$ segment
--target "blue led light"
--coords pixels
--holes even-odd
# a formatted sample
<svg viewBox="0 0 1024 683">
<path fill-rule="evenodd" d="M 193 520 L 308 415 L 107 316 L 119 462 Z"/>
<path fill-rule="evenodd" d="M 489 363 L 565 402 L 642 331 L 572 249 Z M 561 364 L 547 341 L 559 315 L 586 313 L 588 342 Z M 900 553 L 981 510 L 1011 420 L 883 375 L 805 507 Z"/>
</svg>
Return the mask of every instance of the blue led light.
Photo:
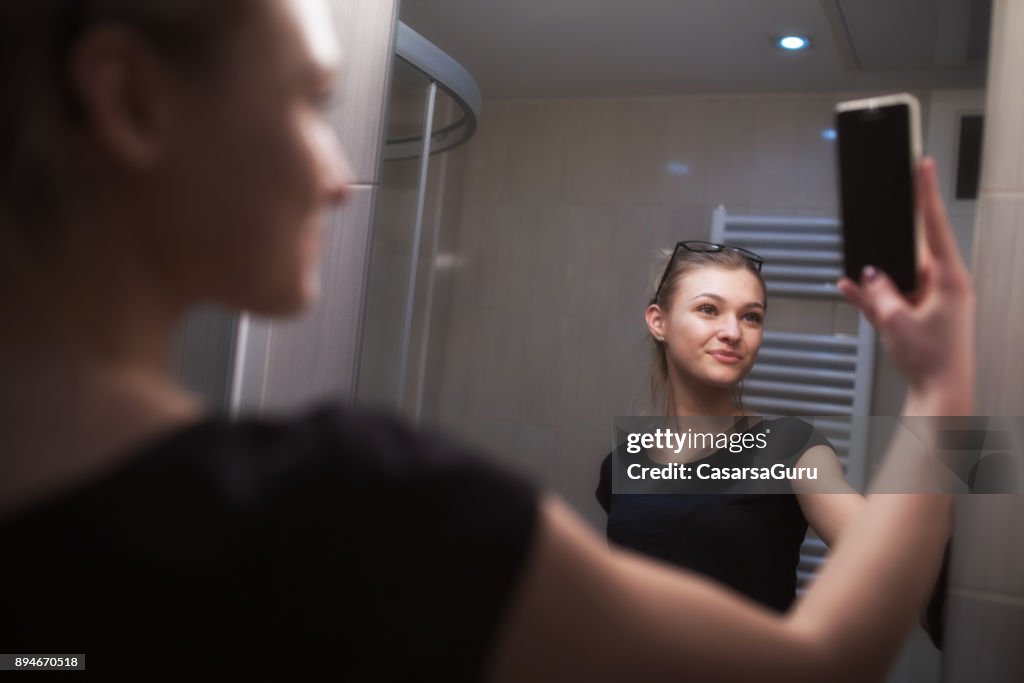
<svg viewBox="0 0 1024 683">
<path fill-rule="evenodd" d="M 809 39 L 803 36 L 793 35 L 780 37 L 777 43 L 779 47 L 788 50 L 799 50 L 804 49 L 809 46 Z"/>
<path fill-rule="evenodd" d="M 821 134 L 822 139 L 831 141 L 837 139 L 837 134 L 835 129 L 830 128 L 822 131 Z"/>
</svg>

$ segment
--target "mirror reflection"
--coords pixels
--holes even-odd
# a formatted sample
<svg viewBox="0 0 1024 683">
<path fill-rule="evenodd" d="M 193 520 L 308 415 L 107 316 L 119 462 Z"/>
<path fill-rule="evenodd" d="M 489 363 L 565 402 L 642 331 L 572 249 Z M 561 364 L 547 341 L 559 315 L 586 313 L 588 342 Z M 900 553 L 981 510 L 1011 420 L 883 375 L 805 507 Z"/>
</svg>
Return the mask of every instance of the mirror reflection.
<svg viewBox="0 0 1024 683">
<path fill-rule="evenodd" d="M 491 3 L 406 1 L 401 21 L 467 69 L 483 97 L 475 132 L 467 144 L 413 159 L 384 159 L 383 201 L 377 209 L 358 375 L 358 401 L 388 407 L 424 424 L 438 425 L 531 473 L 563 496 L 608 537 L 639 548 L 649 542 L 622 530 L 642 519 L 642 531 L 686 527 L 688 535 L 666 532 L 669 546 L 698 556 L 686 562 L 665 549 L 645 550 L 732 584 L 750 550 L 752 521 L 774 519 L 766 556 L 783 558 L 774 583 L 763 573 L 750 579 L 778 597 L 762 601 L 783 610 L 826 559 L 828 547 L 863 500 L 859 496 L 799 494 L 745 511 L 615 510 L 602 472 L 614 416 L 732 414 L 806 417 L 805 457 L 819 459 L 836 475 L 862 491 L 890 434 L 851 430 L 849 415 L 897 414 L 905 389 L 869 326 L 833 287 L 842 272 L 833 109 L 841 101 L 905 90 L 921 100 L 924 152 L 934 158 L 961 250 L 969 261 L 979 161 L 990 7 L 984 2 L 900 3 L 836 1 L 769 3 Z M 458 121 L 461 108 L 447 85 L 403 59 L 396 59 L 390 97 L 389 142 L 407 144 L 415 127 L 437 131 L 435 116 Z M 939 680 L 939 651 L 923 631 L 917 632 L 892 680 Z M 750 259 L 732 248 L 696 267 L 675 248 L 679 242 L 725 244 L 752 252 L 764 265 L 755 273 Z M 670 306 L 654 295 L 664 275 L 683 266 L 672 284 L 686 294 Z M 728 550 L 700 548 L 700 532 Z M 431 87 L 448 99 L 429 104 Z"/>
</svg>

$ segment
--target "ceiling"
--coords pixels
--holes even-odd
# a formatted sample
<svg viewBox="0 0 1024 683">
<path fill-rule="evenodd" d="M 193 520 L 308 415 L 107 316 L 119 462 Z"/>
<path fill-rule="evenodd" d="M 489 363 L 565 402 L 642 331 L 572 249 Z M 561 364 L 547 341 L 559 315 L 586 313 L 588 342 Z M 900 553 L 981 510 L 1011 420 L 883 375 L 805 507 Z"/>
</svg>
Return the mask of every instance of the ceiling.
<svg viewBox="0 0 1024 683">
<path fill-rule="evenodd" d="M 868 90 L 885 91 L 942 88 L 983 88 L 991 0 L 401 0 L 401 20 L 460 62 L 476 78 L 485 99 L 644 96 L 701 93 L 743 93 Z M 812 48 L 796 54 L 775 48 L 772 38 L 789 32 L 812 36 Z"/>
</svg>

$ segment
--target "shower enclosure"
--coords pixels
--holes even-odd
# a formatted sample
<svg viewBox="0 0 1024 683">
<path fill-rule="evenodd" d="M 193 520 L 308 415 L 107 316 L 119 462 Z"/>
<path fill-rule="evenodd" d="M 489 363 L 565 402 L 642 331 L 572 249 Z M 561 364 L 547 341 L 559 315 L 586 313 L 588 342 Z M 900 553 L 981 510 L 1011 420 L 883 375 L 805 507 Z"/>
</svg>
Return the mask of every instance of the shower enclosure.
<svg viewBox="0 0 1024 683">
<path fill-rule="evenodd" d="M 456 61 L 404 24 L 399 22 L 391 80 L 380 187 L 371 234 L 371 246 L 356 376 L 356 402 L 389 409 L 419 421 L 442 361 L 439 346 L 430 342 L 442 335 L 447 319 L 447 291 L 452 269 L 458 265 L 454 257 L 454 214 L 458 209 L 458 173 L 445 152 L 467 141 L 476 129 L 481 99 L 475 80 Z"/>
<path fill-rule="evenodd" d="M 476 128 L 481 99 L 476 83 L 458 63 L 410 28 L 399 22 L 396 33 L 387 110 L 386 137 L 381 151 L 380 182 L 370 234 L 370 256 L 365 274 L 361 319 L 354 315 L 344 323 L 360 329 L 354 381 L 356 402 L 399 411 L 413 419 L 419 419 L 434 372 L 433 386 L 437 386 L 438 359 L 432 359 L 441 348 L 428 342 L 447 325 L 447 289 L 450 285 L 455 222 L 452 211 L 458 209 L 458 175 L 445 152 L 469 140 Z M 271 328 L 264 322 L 254 325 L 247 315 L 216 307 L 205 307 L 192 313 L 180 326 L 174 344 L 175 371 L 180 381 L 215 409 L 235 414 L 242 410 L 264 410 L 267 406 L 261 387 L 270 364 L 267 349 Z M 289 389 L 285 401 L 290 404 L 304 401 L 303 386 Z M 278 375 L 287 374 L 290 357 L 279 359 Z M 242 390 L 243 379 L 257 389 L 255 399 Z M 250 381 L 250 365 L 259 370 Z M 325 330 L 315 327 L 309 332 L 323 334 Z M 352 398 L 348 392 L 336 398 Z"/>
</svg>

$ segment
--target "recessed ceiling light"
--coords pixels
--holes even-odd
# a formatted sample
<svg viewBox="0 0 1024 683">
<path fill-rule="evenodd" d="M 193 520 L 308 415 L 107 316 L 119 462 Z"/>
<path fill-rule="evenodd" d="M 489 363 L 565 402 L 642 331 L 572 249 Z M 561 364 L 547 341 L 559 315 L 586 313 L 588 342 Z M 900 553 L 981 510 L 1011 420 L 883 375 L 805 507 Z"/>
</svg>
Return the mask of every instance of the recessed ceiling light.
<svg viewBox="0 0 1024 683">
<path fill-rule="evenodd" d="M 776 43 L 779 48 L 792 51 L 801 50 L 810 46 L 810 37 L 797 35 L 787 35 L 779 38 Z"/>
</svg>

